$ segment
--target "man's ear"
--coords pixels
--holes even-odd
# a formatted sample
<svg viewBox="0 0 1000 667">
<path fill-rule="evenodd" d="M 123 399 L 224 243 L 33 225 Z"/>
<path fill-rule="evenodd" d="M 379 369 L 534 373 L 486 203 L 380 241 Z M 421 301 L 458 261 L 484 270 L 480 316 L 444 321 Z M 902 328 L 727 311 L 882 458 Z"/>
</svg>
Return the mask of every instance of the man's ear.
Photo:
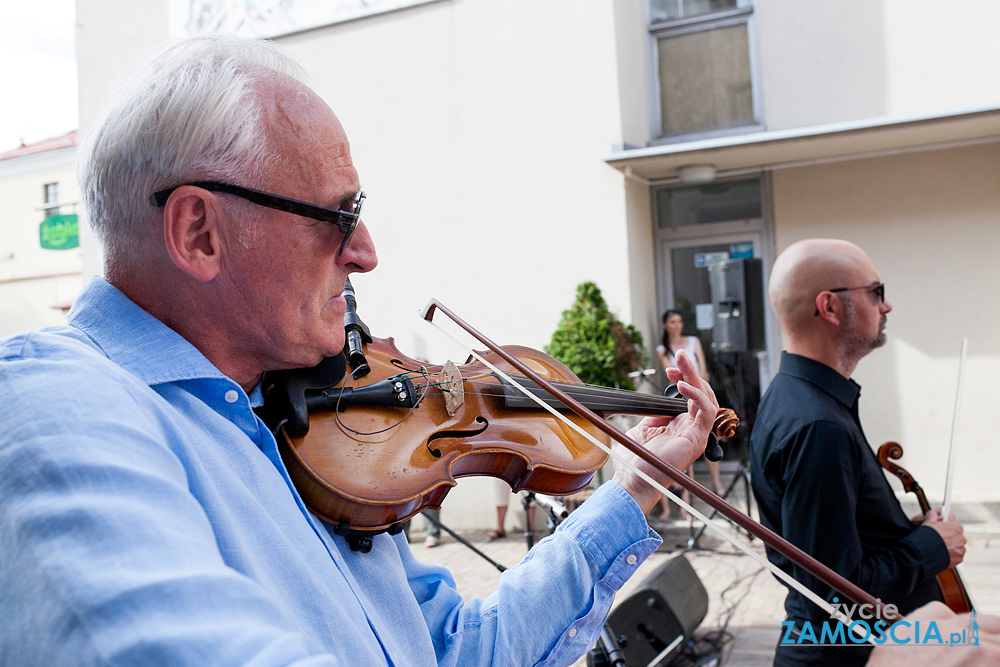
<svg viewBox="0 0 1000 667">
<path fill-rule="evenodd" d="M 181 186 L 171 194 L 164 207 L 164 236 L 167 253 L 178 268 L 200 282 L 212 281 L 221 271 L 221 260 L 222 242 L 219 227 L 223 213 L 212 195 L 205 190 L 191 186 Z"/>
<path fill-rule="evenodd" d="M 817 295 L 815 299 L 815 304 L 816 308 L 815 315 L 819 318 L 835 325 L 841 324 L 841 312 L 840 301 L 832 292 L 824 291 Z"/>
</svg>

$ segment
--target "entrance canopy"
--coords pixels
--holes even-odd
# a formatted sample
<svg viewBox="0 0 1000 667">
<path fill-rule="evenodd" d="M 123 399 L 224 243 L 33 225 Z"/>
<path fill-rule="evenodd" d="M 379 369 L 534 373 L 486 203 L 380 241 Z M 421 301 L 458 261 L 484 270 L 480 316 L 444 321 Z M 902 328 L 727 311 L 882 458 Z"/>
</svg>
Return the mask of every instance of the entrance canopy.
<svg viewBox="0 0 1000 667">
<path fill-rule="evenodd" d="M 871 119 L 713 138 L 618 151 L 605 158 L 607 163 L 629 175 L 652 181 L 678 178 L 680 168 L 696 165 L 711 165 L 717 173 L 734 172 L 750 169 L 775 169 L 835 161 L 1000 141 L 1000 108 L 991 107 L 933 115 Z"/>
</svg>

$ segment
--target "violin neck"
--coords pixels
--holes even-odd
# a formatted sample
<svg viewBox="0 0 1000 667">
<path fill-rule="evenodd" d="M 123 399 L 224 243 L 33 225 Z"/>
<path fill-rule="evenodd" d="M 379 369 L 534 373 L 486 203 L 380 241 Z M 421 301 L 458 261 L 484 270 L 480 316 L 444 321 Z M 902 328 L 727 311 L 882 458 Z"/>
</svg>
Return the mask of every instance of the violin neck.
<svg viewBox="0 0 1000 667">
<path fill-rule="evenodd" d="M 643 416 L 677 416 L 687 411 L 687 400 L 680 398 L 672 398 L 624 390 L 580 384 L 553 382 L 558 387 L 588 408 L 604 417 L 620 414 Z M 510 409 L 541 409 L 536 402 L 505 380 L 501 379 L 505 406 Z M 543 401 L 546 405 L 561 411 L 568 409 L 564 404 L 528 378 L 517 377 L 513 378 L 530 393 Z"/>
<path fill-rule="evenodd" d="M 919 484 L 914 483 L 914 488 L 912 489 L 917 499 L 920 510 L 925 515 L 931 508 L 930 504 L 926 497 L 925 492 Z"/>
</svg>

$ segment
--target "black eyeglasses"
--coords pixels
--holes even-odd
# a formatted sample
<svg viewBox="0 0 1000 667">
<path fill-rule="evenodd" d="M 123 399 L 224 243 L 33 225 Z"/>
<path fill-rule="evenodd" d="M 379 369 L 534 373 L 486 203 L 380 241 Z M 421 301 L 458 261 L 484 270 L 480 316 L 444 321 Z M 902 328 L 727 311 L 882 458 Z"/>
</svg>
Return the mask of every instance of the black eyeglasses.
<svg viewBox="0 0 1000 667">
<path fill-rule="evenodd" d="M 359 222 L 362 203 L 365 198 L 365 193 L 361 191 L 355 196 L 353 212 L 329 208 L 245 187 L 213 181 L 203 181 L 178 185 L 152 194 L 149 199 L 152 205 L 158 207 L 164 206 L 172 192 L 183 185 L 195 186 L 206 190 L 222 192 L 237 196 L 258 205 L 334 224 L 345 234 L 339 252 L 343 251 Z"/>
<path fill-rule="evenodd" d="M 885 287 L 884 283 L 873 284 L 853 287 L 845 287 L 830 289 L 825 291 L 836 293 L 837 292 L 845 292 L 859 290 L 869 290 L 873 292 L 878 299 L 880 303 L 884 303 L 885 299 Z M 814 313 L 814 316 L 819 316 L 819 309 L 817 308 Z"/>
</svg>

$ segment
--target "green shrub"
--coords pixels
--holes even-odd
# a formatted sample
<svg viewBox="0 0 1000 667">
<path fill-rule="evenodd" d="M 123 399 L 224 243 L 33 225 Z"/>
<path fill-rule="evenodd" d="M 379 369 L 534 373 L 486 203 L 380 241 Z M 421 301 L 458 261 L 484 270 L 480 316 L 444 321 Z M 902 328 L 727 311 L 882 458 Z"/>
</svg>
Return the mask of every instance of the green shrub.
<svg viewBox="0 0 1000 667">
<path fill-rule="evenodd" d="M 577 288 L 577 296 L 571 308 L 563 312 L 560 323 L 545 351 L 565 364 L 586 384 L 634 389 L 634 384 L 627 374 L 645 366 L 642 335 L 634 326 L 623 324 L 609 309 L 598 287 L 592 282 L 581 283 Z"/>
</svg>

